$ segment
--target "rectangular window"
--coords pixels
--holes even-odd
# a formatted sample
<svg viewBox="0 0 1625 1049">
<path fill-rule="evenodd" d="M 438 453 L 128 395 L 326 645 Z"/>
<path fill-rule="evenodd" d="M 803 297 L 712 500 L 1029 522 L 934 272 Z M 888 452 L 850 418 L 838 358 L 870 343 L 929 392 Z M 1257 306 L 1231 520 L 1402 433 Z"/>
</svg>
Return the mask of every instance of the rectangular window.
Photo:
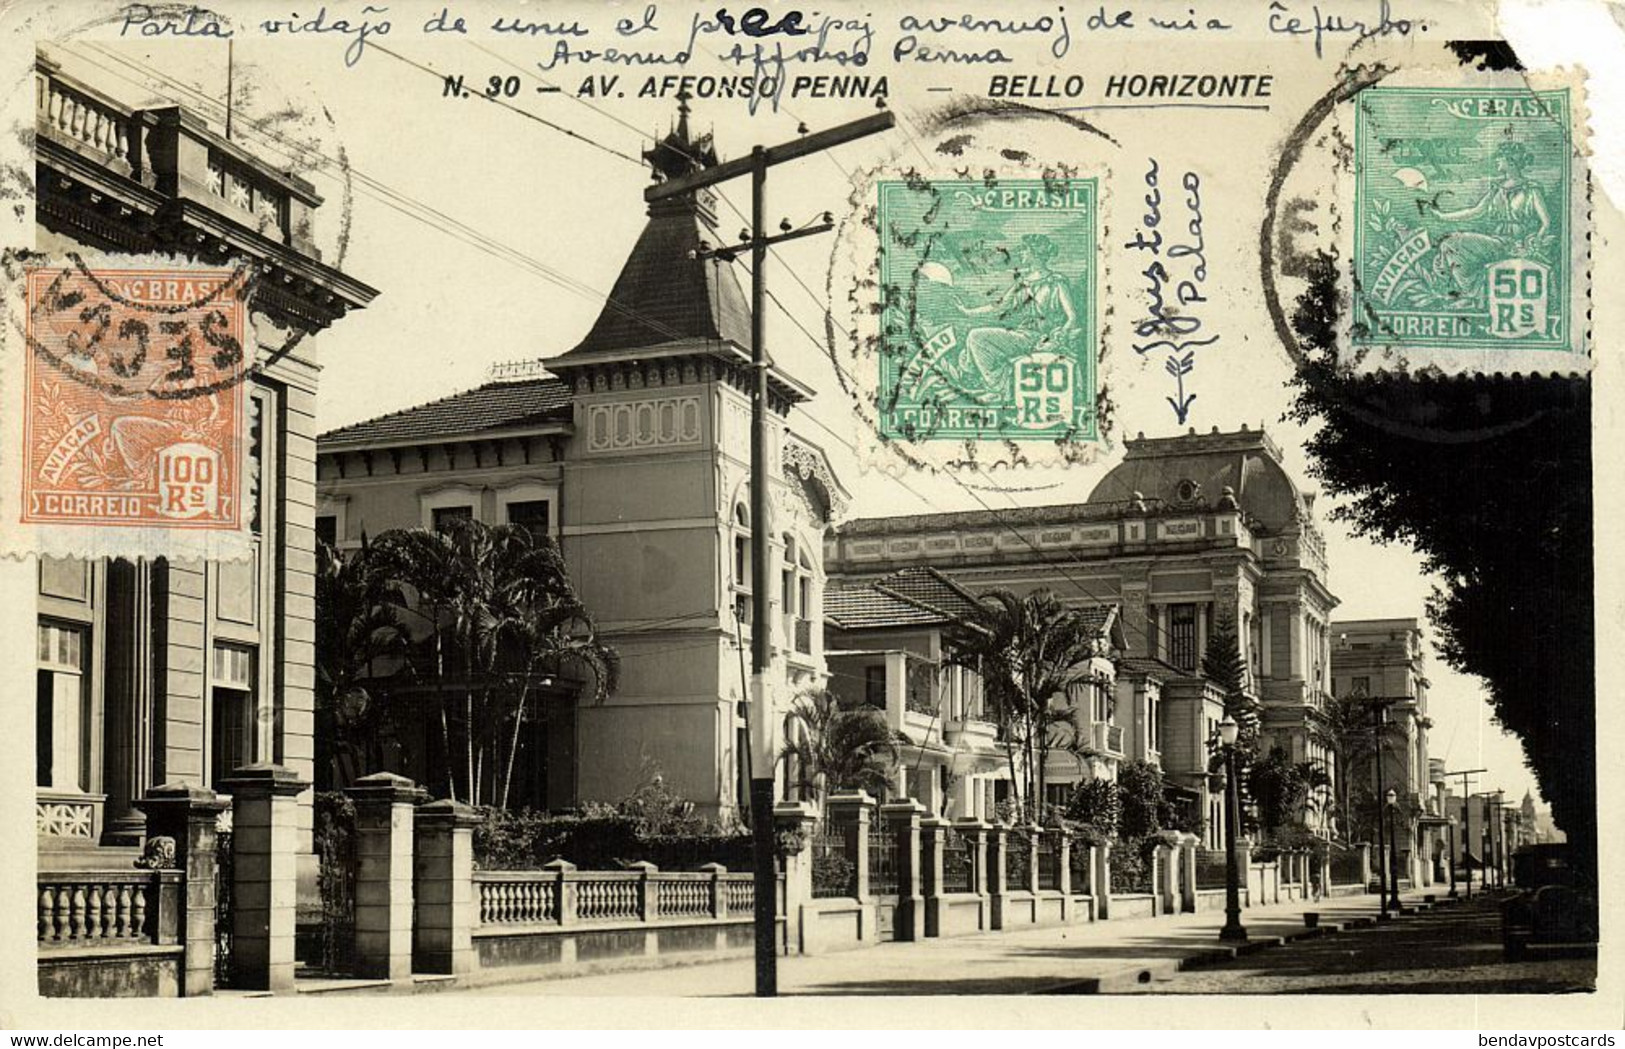
<svg viewBox="0 0 1625 1049">
<path fill-rule="evenodd" d="M 810 576 L 801 576 L 796 609 L 799 619 L 806 620 L 811 619 L 811 590 L 812 584 Z"/>
<path fill-rule="evenodd" d="M 471 505 L 459 505 L 434 508 L 431 512 L 432 527 L 435 532 L 442 533 L 450 531 L 460 523 L 473 520 L 473 509 Z"/>
<path fill-rule="evenodd" d="M 533 541 L 540 541 L 548 536 L 550 527 L 550 503 L 546 500 L 526 500 L 507 503 L 506 510 L 508 523 L 523 529 L 528 533 Z"/>
<path fill-rule="evenodd" d="M 869 705 L 884 709 L 886 705 L 886 668 L 882 666 L 867 666 L 865 670 L 865 702 Z"/>
<path fill-rule="evenodd" d="M 315 532 L 317 540 L 329 546 L 337 546 L 337 517 L 333 515 L 318 515 L 315 520 Z"/>
<path fill-rule="evenodd" d="M 1197 623 L 1196 606 L 1190 603 L 1168 605 L 1169 619 L 1168 662 L 1176 668 L 1193 674 L 1197 669 Z"/>
<path fill-rule="evenodd" d="M 255 662 L 253 650 L 241 647 L 221 645 L 214 648 L 211 670 L 211 782 L 216 791 L 222 789 L 222 781 L 238 768 L 255 761 Z"/>
<path fill-rule="evenodd" d="M 1371 680 L 1369 676 L 1357 676 L 1352 679 L 1352 694 L 1370 696 L 1371 694 Z"/>
<path fill-rule="evenodd" d="M 85 648 L 85 631 L 71 626 L 40 623 L 37 636 L 36 719 L 36 786 L 58 789 L 88 789 L 84 778 L 86 741 L 83 736 L 86 699 L 83 660 Z"/>
</svg>

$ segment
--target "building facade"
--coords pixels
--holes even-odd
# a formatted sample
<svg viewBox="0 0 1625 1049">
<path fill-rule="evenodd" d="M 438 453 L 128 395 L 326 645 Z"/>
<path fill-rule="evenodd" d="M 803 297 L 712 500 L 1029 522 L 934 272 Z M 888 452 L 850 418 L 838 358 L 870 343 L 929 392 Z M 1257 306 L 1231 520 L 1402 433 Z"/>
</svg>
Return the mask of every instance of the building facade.
<svg viewBox="0 0 1625 1049">
<path fill-rule="evenodd" d="M 1114 609 L 1120 625 L 1123 658 L 1111 701 L 1080 713 L 1080 725 L 1108 756 L 1123 758 L 1130 747 L 1161 764 L 1170 781 L 1190 789 L 1209 823 L 1217 823 L 1217 793 L 1208 789 L 1207 752 L 1223 706 L 1199 673 L 1209 638 L 1221 621 L 1233 625 L 1247 667 L 1246 690 L 1261 703 L 1264 743 L 1282 748 L 1294 761 L 1326 761 L 1311 731 L 1330 686 L 1330 616 L 1338 601 L 1328 588 L 1325 543 L 1313 519 L 1313 498 L 1300 492 L 1283 467 L 1280 450 L 1263 431 L 1242 430 L 1127 440 L 1123 461 L 1108 472 L 1083 503 L 851 520 L 840 525 L 828 542 L 828 571 L 845 584 L 916 567 L 938 568 L 974 594 L 1005 588 L 1021 594 L 1048 587 L 1069 605 Z"/>
<path fill-rule="evenodd" d="M 1395 846 L 1401 875 L 1416 884 L 1432 884 L 1438 858 L 1447 847 L 1448 816 L 1440 810 L 1428 749 L 1427 680 L 1425 673 L 1424 633 L 1418 619 L 1333 621 L 1332 675 L 1334 695 L 1364 697 L 1382 706 L 1390 728 L 1382 744 L 1383 786 L 1397 793 Z M 1364 783 L 1375 794 L 1375 769 L 1364 772 Z"/>
<path fill-rule="evenodd" d="M 319 333 L 374 298 L 376 291 L 322 261 L 312 236 L 320 199 L 309 182 L 269 165 L 214 130 L 198 112 L 176 105 L 135 105 L 103 92 L 41 55 L 36 65 L 37 248 L 50 259 L 70 253 L 107 258 L 162 255 L 223 266 L 250 263 L 259 277 L 247 303 L 257 366 L 248 379 L 248 507 L 254 541 L 252 561 L 42 558 L 37 569 L 36 809 L 42 870 L 129 863 L 107 849 L 129 849 L 143 841 L 145 822 L 135 803 L 157 784 L 179 781 L 216 785 L 237 767 L 255 762 L 279 762 L 309 781 L 313 772 L 315 419 Z M 301 809 L 299 849 L 309 884 L 314 878 L 308 791 Z"/>
<path fill-rule="evenodd" d="M 593 328 L 568 351 L 515 366 L 478 389 L 329 432 L 319 439 L 317 495 L 319 528 L 342 550 L 390 528 L 438 528 L 463 517 L 541 529 L 558 542 L 580 596 L 621 658 L 620 687 L 601 703 L 585 702 L 573 682 L 556 683 L 531 761 L 547 764 L 546 788 L 526 800 L 549 809 L 624 797 L 657 768 L 667 784 L 712 816 L 735 813 L 747 793 L 746 677 L 754 602 L 773 605 L 773 717 L 783 719 L 798 691 L 824 682 L 822 532 L 848 499 L 822 451 L 791 428 L 786 415 L 811 391 L 776 366 L 770 373 L 770 523 L 750 517 L 750 313 L 738 279 L 726 261 L 702 254 L 703 242 L 717 243 L 715 200 L 705 192 L 656 202 Z M 645 154 L 658 177 L 674 178 L 716 161 L 707 136 L 690 136 L 685 107 L 674 131 Z M 756 543 L 766 543 L 775 571 L 772 593 L 752 593 L 750 562 Z M 421 754 L 407 754 L 405 770 L 439 790 Z"/>
</svg>

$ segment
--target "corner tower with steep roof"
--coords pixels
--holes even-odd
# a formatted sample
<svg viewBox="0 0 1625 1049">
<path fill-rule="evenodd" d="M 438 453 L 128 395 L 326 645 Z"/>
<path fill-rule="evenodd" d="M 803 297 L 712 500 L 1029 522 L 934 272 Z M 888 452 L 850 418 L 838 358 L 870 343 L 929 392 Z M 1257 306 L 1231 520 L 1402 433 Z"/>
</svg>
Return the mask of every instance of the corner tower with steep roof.
<svg viewBox="0 0 1625 1049">
<path fill-rule="evenodd" d="M 562 548 L 580 595 L 622 660 L 619 688 L 600 705 L 565 699 L 536 750 L 548 764 L 545 789 L 531 803 L 553 808 L 623 798 L 658 769 L 665 783 L 710 815 L 734 812 L 742 799 L 745 683 L 740 672 L 755 600 L 772 603 L 775 691 L 785 706 L 800 688 L 822 681 L 823 530 L 848 499 L 821 449 L 792 432 L 787 413 L 812 392 L 777 366 L 769 373 L 771 529 L 749 519 L 750 311 L 733 266 L 705 250 L 718 241 L 715 197 L 703 192 L 655 202 L 592 327 L 567 350 L 515 365 L 478 389 L 327 434 L 322 495 L 342 518 L 341 543 L 388 527 L 433 526 L 437 515 L 453 511 L 504 524 L 517 507 L 547 506 L 540 517 Z M 693 134 L 685 100 L 671 129 L 644 153 L 656 180 L 673 179 L 717 163 L 710 136 Z M 775 570 L 769 594 L 752 594 L 748 558 L 755 542 L 766 542 Z"/>
</svg>

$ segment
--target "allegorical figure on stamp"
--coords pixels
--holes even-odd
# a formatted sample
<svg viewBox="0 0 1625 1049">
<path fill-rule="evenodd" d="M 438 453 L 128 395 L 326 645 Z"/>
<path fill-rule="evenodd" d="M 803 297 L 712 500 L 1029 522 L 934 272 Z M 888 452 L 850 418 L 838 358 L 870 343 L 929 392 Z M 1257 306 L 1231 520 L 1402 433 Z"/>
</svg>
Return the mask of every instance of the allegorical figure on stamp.
<svg viewBox="0 0 1625 1049">
<path fill-rule="evenodd" d="M 1034 353 L 1070 354 L 1082 328 L 1067 277 L 1051 267 L 1060 247 L 1047 235 L 1026 234 L 1008 250 L 1015 265 L 1012 282 L 996 301 L 967 306 L 962 297 L 952 299 L 952 309 L 971 323 L 958 353 L 939 362 L 936 368 L 924 370 L 919 388 L 922 392 L 939 380 L 951 381 L 963 395 L 979 401 L 996 400 L 1005 395 L 1015 361 Z M 947 284 L 952 274 L 943 266 L 922 265 L 922 274 Z M 982 318 L 996 318 L 996 323 L 980 323 Z"/>
<path fill-rule="evenodd" d="M 1462 294 L 1458 308 L 1474 308 L 1481 303 L 1490 265 L 1507 259 L 1521 257 L 1546 260 L 1551 222 L 1542 189 L 1524 173 L 1531 160 L 1529 150 L 1517 141 L 1499 143 L 1492 156 L 1496 174 L 1476 204 L 1446 212 L 1434 201 L 1423 201 L 1439 221 L 1475 224 L 1479 229 L 1455 231 L 1440 238 L 1434 268 L 1435 280 L 1446 279 Z"/>
</svg>

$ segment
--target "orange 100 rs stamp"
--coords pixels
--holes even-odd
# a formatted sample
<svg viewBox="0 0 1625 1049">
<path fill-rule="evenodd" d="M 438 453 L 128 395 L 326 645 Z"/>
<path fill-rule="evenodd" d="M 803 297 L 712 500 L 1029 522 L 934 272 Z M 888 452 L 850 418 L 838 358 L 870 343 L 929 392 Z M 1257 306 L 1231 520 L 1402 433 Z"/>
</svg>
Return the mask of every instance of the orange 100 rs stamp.
<svg viewBox="0 0 1625 1049">
<path fill-rule="evenodd" d="M 56 526 L 129 526 L 142 528 L 237 531 L 243 529 L 243 421 L 246 392 L 245 311 L 240 272 L 190 269 L 94 270 L 72 263 L 27 273 L 25 340 L 28 348 L 24 388 L 21 524 Z"/>
</svg>

